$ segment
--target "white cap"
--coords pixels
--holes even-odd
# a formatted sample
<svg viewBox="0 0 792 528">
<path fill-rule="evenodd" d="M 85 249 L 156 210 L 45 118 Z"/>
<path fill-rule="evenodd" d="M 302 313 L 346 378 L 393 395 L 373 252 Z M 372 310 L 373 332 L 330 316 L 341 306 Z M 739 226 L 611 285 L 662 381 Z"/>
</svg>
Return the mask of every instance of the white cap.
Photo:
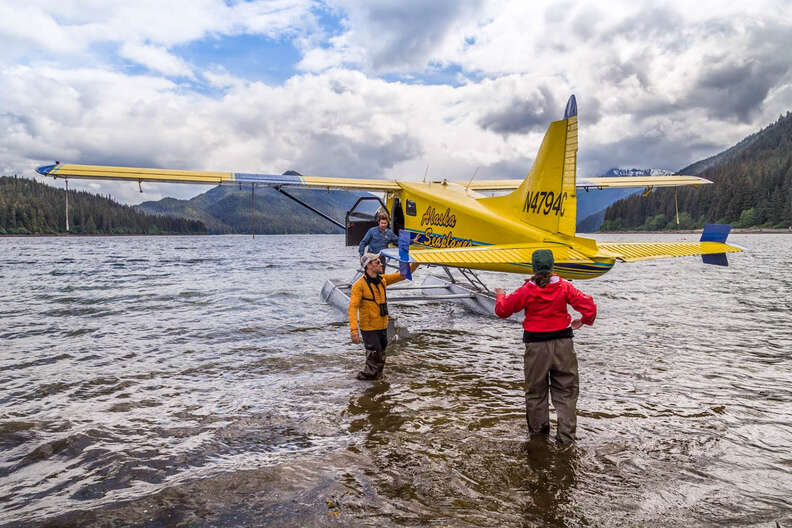
<svg viewBox="0 0 792 528">
<path fill-rule="evenodd" d="M 365 254 L 361 256 L 361 266 L 365 269 L 368 263 L 372 262 L 372 261 L 380 259 L 381 255 L 378 253 L 365 253 Z"/>
</svg>

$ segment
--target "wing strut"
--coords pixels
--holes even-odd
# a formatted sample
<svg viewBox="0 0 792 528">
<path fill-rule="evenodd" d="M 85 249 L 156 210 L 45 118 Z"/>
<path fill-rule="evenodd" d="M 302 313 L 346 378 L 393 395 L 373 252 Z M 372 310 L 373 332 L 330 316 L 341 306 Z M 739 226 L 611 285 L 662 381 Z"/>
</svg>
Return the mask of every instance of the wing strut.
<svg viewBox="0 0 792 528">
<path fill-rule="evenodd" d="M 282 194 L 291 199 L 315 213 L 322 217 L 331 222 L 342 229 L 346 229 L 344 225 L 326 214 L 311 206 L 305 202 L 290 194 L 283 190 L 281 186 L 275 186 L 274 188 Z"/>
<path fill-rule="evenodd" d="M 69 193 L 68 186 L 68 178 L 66 178 L 65 181 L 65 211 L 66 219 L 65 217 L 66 223 L 65 222 L 66 228 L 66 230 L 67 234 L 70 230 L 69 225 L 69 204 L 68 197 Z"/>
<path fill-rule="evenodd" d="M 254 198 L 255 182 L 251 186 L 250 209 L 251 232 L 252 238 L 255 238 L 254 218 L 255 214 L 254 203 Z"/>
</svg>

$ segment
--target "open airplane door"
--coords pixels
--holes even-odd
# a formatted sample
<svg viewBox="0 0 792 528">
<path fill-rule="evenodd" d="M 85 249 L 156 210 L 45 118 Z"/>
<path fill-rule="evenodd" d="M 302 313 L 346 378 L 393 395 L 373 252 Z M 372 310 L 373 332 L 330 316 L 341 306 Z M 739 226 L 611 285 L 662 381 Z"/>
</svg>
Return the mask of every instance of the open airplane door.
<svg viewBox="0 0 792 528">
<path fill-rule="evenodd" d="M 379 202 L 381 209 L 385 211 L 390 215 L 390 213 L 381 199 L 375 196 L 364 196 L 359 198 L 346 214 L 345 221 L 345 242 L 346 246 L 357 246 L 370 228 L 378 225 L 377 214 L 358 210 L 359 205 L 367 201 L 375 201 Z"/>
</svg>

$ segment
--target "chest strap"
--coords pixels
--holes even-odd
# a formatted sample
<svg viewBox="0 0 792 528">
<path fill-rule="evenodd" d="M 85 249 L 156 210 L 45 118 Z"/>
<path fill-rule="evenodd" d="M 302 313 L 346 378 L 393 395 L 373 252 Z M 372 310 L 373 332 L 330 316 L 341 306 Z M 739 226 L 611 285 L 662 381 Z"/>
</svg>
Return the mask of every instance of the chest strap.
<svg viewBox="0 0 792 528">
<path fill-rule="evenodd" d="M 369 281 L 367 276 L 364 276 L 364 280 L 367 284 L 369 288 L 372 298 L 370 299 L 361 296 L 361 299 L 369 301 L 376 303 L 376 298 L 370 281 Z M 383 293 L 384 302 L 387 303 L 387 296 L 386 289 L 383 285 L 382 291 Z M 377 290 L 380 291 L 379 284 L 377 285 Z"/>
</svg>

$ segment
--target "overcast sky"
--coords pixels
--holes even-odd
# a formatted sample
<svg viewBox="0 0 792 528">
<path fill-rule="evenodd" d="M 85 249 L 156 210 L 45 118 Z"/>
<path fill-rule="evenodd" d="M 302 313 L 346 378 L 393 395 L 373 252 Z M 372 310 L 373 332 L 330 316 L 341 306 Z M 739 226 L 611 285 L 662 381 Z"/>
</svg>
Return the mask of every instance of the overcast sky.
<svg viewBox="0 0 792 528">
<path fill-rule="evenodd" d="M 569 94 L 577 96 L 580 125 L 579 176 L 593 176 L 613 167 L 678 169 L 723 150 L 792 109 L 792 1 L 602 2 L 427 0 L 280 0 L 257 2 L 198 0 L 140 1 L 2 0 L 0 8 L 0 172 L 32 177 L 36 166 L 54 162 L 278 173 L 291 169 L 310 175 L 422 179 L 428 165 L 431 179 L 468 180 L 479 167 L 477 178 L 522 178 L 526 175 L 548 123 L 561 117 Z M 126 204 L 167 196 L 188 197 L 208 189 L 198 186 L 147 184 L 142 195 L 134 184 L 71 181 L 69 186 L 111 194 Z"/>
</svg>

